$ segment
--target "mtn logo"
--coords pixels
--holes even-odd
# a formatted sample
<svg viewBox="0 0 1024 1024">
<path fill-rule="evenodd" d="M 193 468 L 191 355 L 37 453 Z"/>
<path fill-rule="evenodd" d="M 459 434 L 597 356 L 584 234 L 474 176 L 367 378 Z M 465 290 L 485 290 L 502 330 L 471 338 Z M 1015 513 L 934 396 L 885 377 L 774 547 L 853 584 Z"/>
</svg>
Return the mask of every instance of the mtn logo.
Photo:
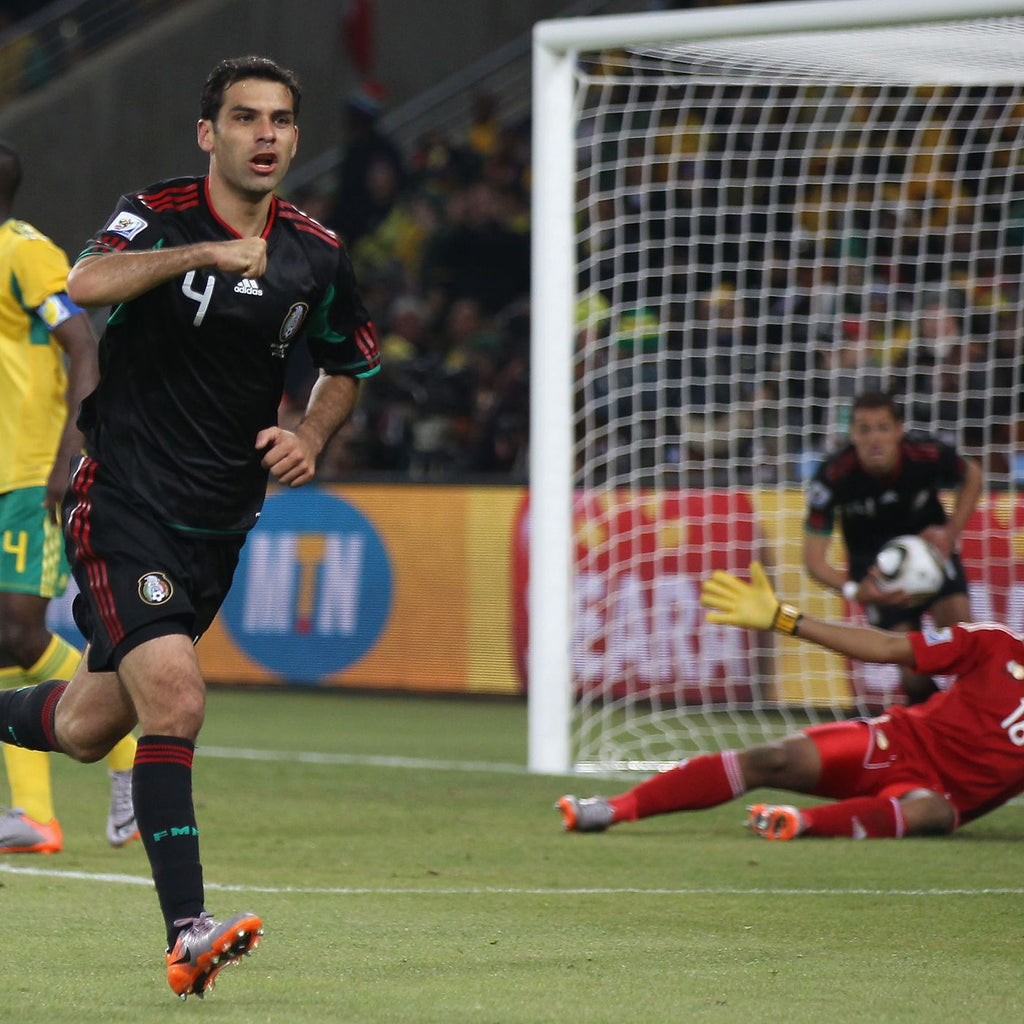
<svg viewBox="0 0 1024 1024">
<path fill-rule="evenodd" d="M 238 282 L 234 288 L 234 293 L 245 295 L 262 296 L 263 292 L 256 281 L 252 279 L 243 279 Z"/>
<path fill-rule="evenodd" d="M 357 663 L 379 644 L 391 614 L 394 571 L 390 556 L 374 523 L 346 501 L 326 492 L 290 492 L 269 497 L 258 529 L 245 547 L 238 566 L 234 591 L 222 608 L 230 635 L 247 656 L 272 672 L 311 684 Z"/>
</svg>

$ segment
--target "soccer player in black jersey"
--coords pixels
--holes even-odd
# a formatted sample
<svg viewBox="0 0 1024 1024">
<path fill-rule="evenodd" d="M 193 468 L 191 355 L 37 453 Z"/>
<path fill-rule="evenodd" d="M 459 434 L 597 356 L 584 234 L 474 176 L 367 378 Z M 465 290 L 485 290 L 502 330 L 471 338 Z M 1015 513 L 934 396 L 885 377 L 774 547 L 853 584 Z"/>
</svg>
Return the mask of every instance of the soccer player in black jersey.
<svg viewBox="0 0 1024 1024">
<path fill-rule="evenodd" d="M 168 982 L 179 997 L 205 993 L 221 968 L 253 949 L 263 928 L 260 918 L 248 912 L 220 922 L 206 912 L 192 791 L 193 747 L 203 722 L 205 691 L 193 645 L 208 627 L 229 588 L 242 543 L 259 515 L 269 477 L 295 487 L 313 478 L 318 454 L 354 408 L 359 379 L 375 373 L 380 361 L 374 331 L 356 290 L 350 261 L 335 235 L 274 194 L 296 150 L 300 90 L 293 74 L 262 57 L 221 61 L 202 88 L 197 144 L 210 156 L 207 176 L 168 180 L 121 197 L 114 212 L 71 270 L 67 291 L 79 305 L 114 307 L 100 345 L 100 383 L 80 409 L 87 450 L 74 469 L 64 505 L 65 538 L 80 592 L 75 617 L 88 641 L 87 656 L 69 684 L 55 681 L 0 696 L 0 736 L 27 748 L 59 750 L 81 761 L 95 761 L 137 723 L 141 731 L 132 782 L 135 808 L 166 926 Z M 291 432 L 276 425 L 288 351 L 303 339 L 320 371 L 302 421 Z"/>
<path fill-rule="evenodd" d="M 822 462 L 808 489 L 804 539 L 804 561 L 810 575 L 820 583 L 865 606 L 870 623 L 881 628 L 898 631 L 920 629 L 922 614 L 927 610 L 939 628 L 970 619 L 967 581 L 956 549 L 958 539 L 976 507 L 982 488 L 982 472 L 977 463 L 931 436 L 905 432 L 901 414 L 890 395 L 868 391 L 853 400 L 849 444 Z M 922 603 L 901 591 L 884 591 L 878 585 L 872 568 L 879 551 L 889 541 L 902 534 L 918 534 L 931 543 L 947 561 L 947 580 L 938 593 Z M 902 669 L 900 682 L 910 704 L 923 701 L 937 689 L 933 679 Z M 846 572 L 829 563 L 827 553 L 837 512 L 848 557 Z M 944 488 L 958 491 L 952 515 L 948 518 L 937 493 Z"/>
</svg>

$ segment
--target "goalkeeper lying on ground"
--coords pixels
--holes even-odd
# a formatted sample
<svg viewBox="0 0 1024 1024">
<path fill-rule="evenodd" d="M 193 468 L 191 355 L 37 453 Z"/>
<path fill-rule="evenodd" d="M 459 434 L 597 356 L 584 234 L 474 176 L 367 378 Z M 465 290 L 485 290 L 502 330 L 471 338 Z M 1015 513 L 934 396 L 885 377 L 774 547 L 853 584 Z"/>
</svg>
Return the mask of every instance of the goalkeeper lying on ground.
<svg viewBox="0 0 1024 1024">
<path fill-rule="evenodd" d="M 781 632 L 864 662 L 898 664 L 921 672 L 956 675 L 954 685 L 920 705 L 893 707 L 879 717 L 814 726 L 776 742 L 689 759 L 612 798 L 563 796 L 557 803 L 567 831 L 602 831 L 612 824 L 675 811 L 694 810 L 720 805 L 759 787 L 785 789 L 832 800 L 810 808 L 757 804 L 750 807 L 746 826 L 764 838 L 787 840 L 803 835 L 878 838 L 951 833 L 962 824 L 991 811 L 1024 790 L 1024 638 L 997 624 L 961 624 L 934 631 L 896 633 L 817 620 L 778 600 L 759 562 L 750 564 L 750 583 L 719 570 L 703 585 L 701 597 L 709 622 Z"/>
</svg>

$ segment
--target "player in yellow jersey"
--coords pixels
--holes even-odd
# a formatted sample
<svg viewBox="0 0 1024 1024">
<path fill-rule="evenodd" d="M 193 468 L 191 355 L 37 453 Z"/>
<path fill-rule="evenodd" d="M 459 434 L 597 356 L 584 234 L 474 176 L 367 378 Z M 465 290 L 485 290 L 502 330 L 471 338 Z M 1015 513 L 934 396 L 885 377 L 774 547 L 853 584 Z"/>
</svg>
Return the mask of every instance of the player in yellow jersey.
<svg viewBox="0 0 1024 1024">
<path fill-rule="evenodd" d="M 14 197 L 21 179 L 20 159 L 15 149 L 0 141 L 0 575 L 0 688 L 22 687 L 53 678 L 70 679 L 81 657 L 76 648 L 48 630 L 44 619 L 49 600 L 64 593 L 69 574 L 56 507 L 66 487 L 71 457 L 82 449 L 82 436 L 75 424 L 78 405 L 98 381 L 96 340 L 86 313 L 69 301 L 65 291 L 69 264 L 64 251 L 30 225 L 11 216 Z M 52 802 L 48 754 L 2 744 L 13 809 L 0 815 L 0 853 L 52 853 L 61 850 L 64 841 Z M 131 794 L 131 778 L 136 742 L 129 734 L 108 755 L 111 783 L 111 805 L 107 823 L 107 839 L 118 848 L 138 836 Z"/>
</svg>

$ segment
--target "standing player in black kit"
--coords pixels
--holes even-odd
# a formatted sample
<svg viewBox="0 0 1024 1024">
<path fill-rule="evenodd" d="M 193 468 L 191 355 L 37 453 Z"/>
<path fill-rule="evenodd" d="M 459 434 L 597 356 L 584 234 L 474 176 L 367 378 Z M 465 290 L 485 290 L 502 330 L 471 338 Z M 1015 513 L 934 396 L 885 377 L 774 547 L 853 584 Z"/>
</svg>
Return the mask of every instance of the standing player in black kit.
<svg viewBox="0 0 1024 1024">
<path fill-rule="evenodd" d="M 229 588 L 241 546 L 260 513 L 269 476 L 294 487 L 311 480 L 323 445 L 352 412 L 360 379 L 378 369 L 379 355 L 372 325 L 358 296 L 349 260 L 334 234 L 274 194 L 296 150 L 300 91 L 293 74 L 263 57 L 224 60 L 211 73 L 202 92 L 197 144 L 210 156 L 208 176 L 169 180 L 121 197 L 115 211 L 79 259 L 68 280 L 68 294 L 80 305 L 114 307 L 100 346 L 101 383 L 83 404 L 79 420 L 88 452 L 75 466 L 64 507 L 65 535 L 80 593 L 75 618 L 89 642 L 86 657 L 70 683 L 54 681 L 0 695 L 0 736 L 23 747 L 63 752 L 80 761 L 95 761 L 137 723 L 141 731 L 132 779 L 137 817 L 166 924 L 168 982 L 180 998 L 209 991 L 219 969 L 252 950 L 263 930 L 260 918 L 248 912 L 220 922 L 206 912 L 192 789 L 193 747 L 203 722 L 205 688 L 192 644 L 208 628 Z M 292 433 L 275 425 L 288 350 L 303 337 L 320 371 L 303 419 Z"/>
<path fill-rule="evenodd" d="M 957 551 L 958 539 L 976 507 L 982 488 L 981 467 L 949 446 L 927 435 L 904 432 L 903 420 L 893 399 L 884 393 L 866 392 L 853 400 L 849 444 L 828 458 L 818 469 L 809 487 L 804 539 L 804 561 L 809 574 L 820 583 L 865 606 L 872 626 L 902 632 L 921 629 L 921 615 L 927 610 L 938 628 L 970 620 L 967 580 Z M 937 594 L 921 603 L 902 592 L 887 592 L 879 587 L 871 571 L 880 549 L 889 541 L 902 534 L 918 534 L 933 545 L 946 561 L 946 582 Z M 902 669 L 900 682 L 910 704 L 921 702 L 937 690 L 932 678 Z M 827 562 L 827 551 L 837 511 L 848 556 L 846 573 Z M 939 498 L 939 489 L 957 489 L 954 511 L 948 518 Z"/>
</svg>

